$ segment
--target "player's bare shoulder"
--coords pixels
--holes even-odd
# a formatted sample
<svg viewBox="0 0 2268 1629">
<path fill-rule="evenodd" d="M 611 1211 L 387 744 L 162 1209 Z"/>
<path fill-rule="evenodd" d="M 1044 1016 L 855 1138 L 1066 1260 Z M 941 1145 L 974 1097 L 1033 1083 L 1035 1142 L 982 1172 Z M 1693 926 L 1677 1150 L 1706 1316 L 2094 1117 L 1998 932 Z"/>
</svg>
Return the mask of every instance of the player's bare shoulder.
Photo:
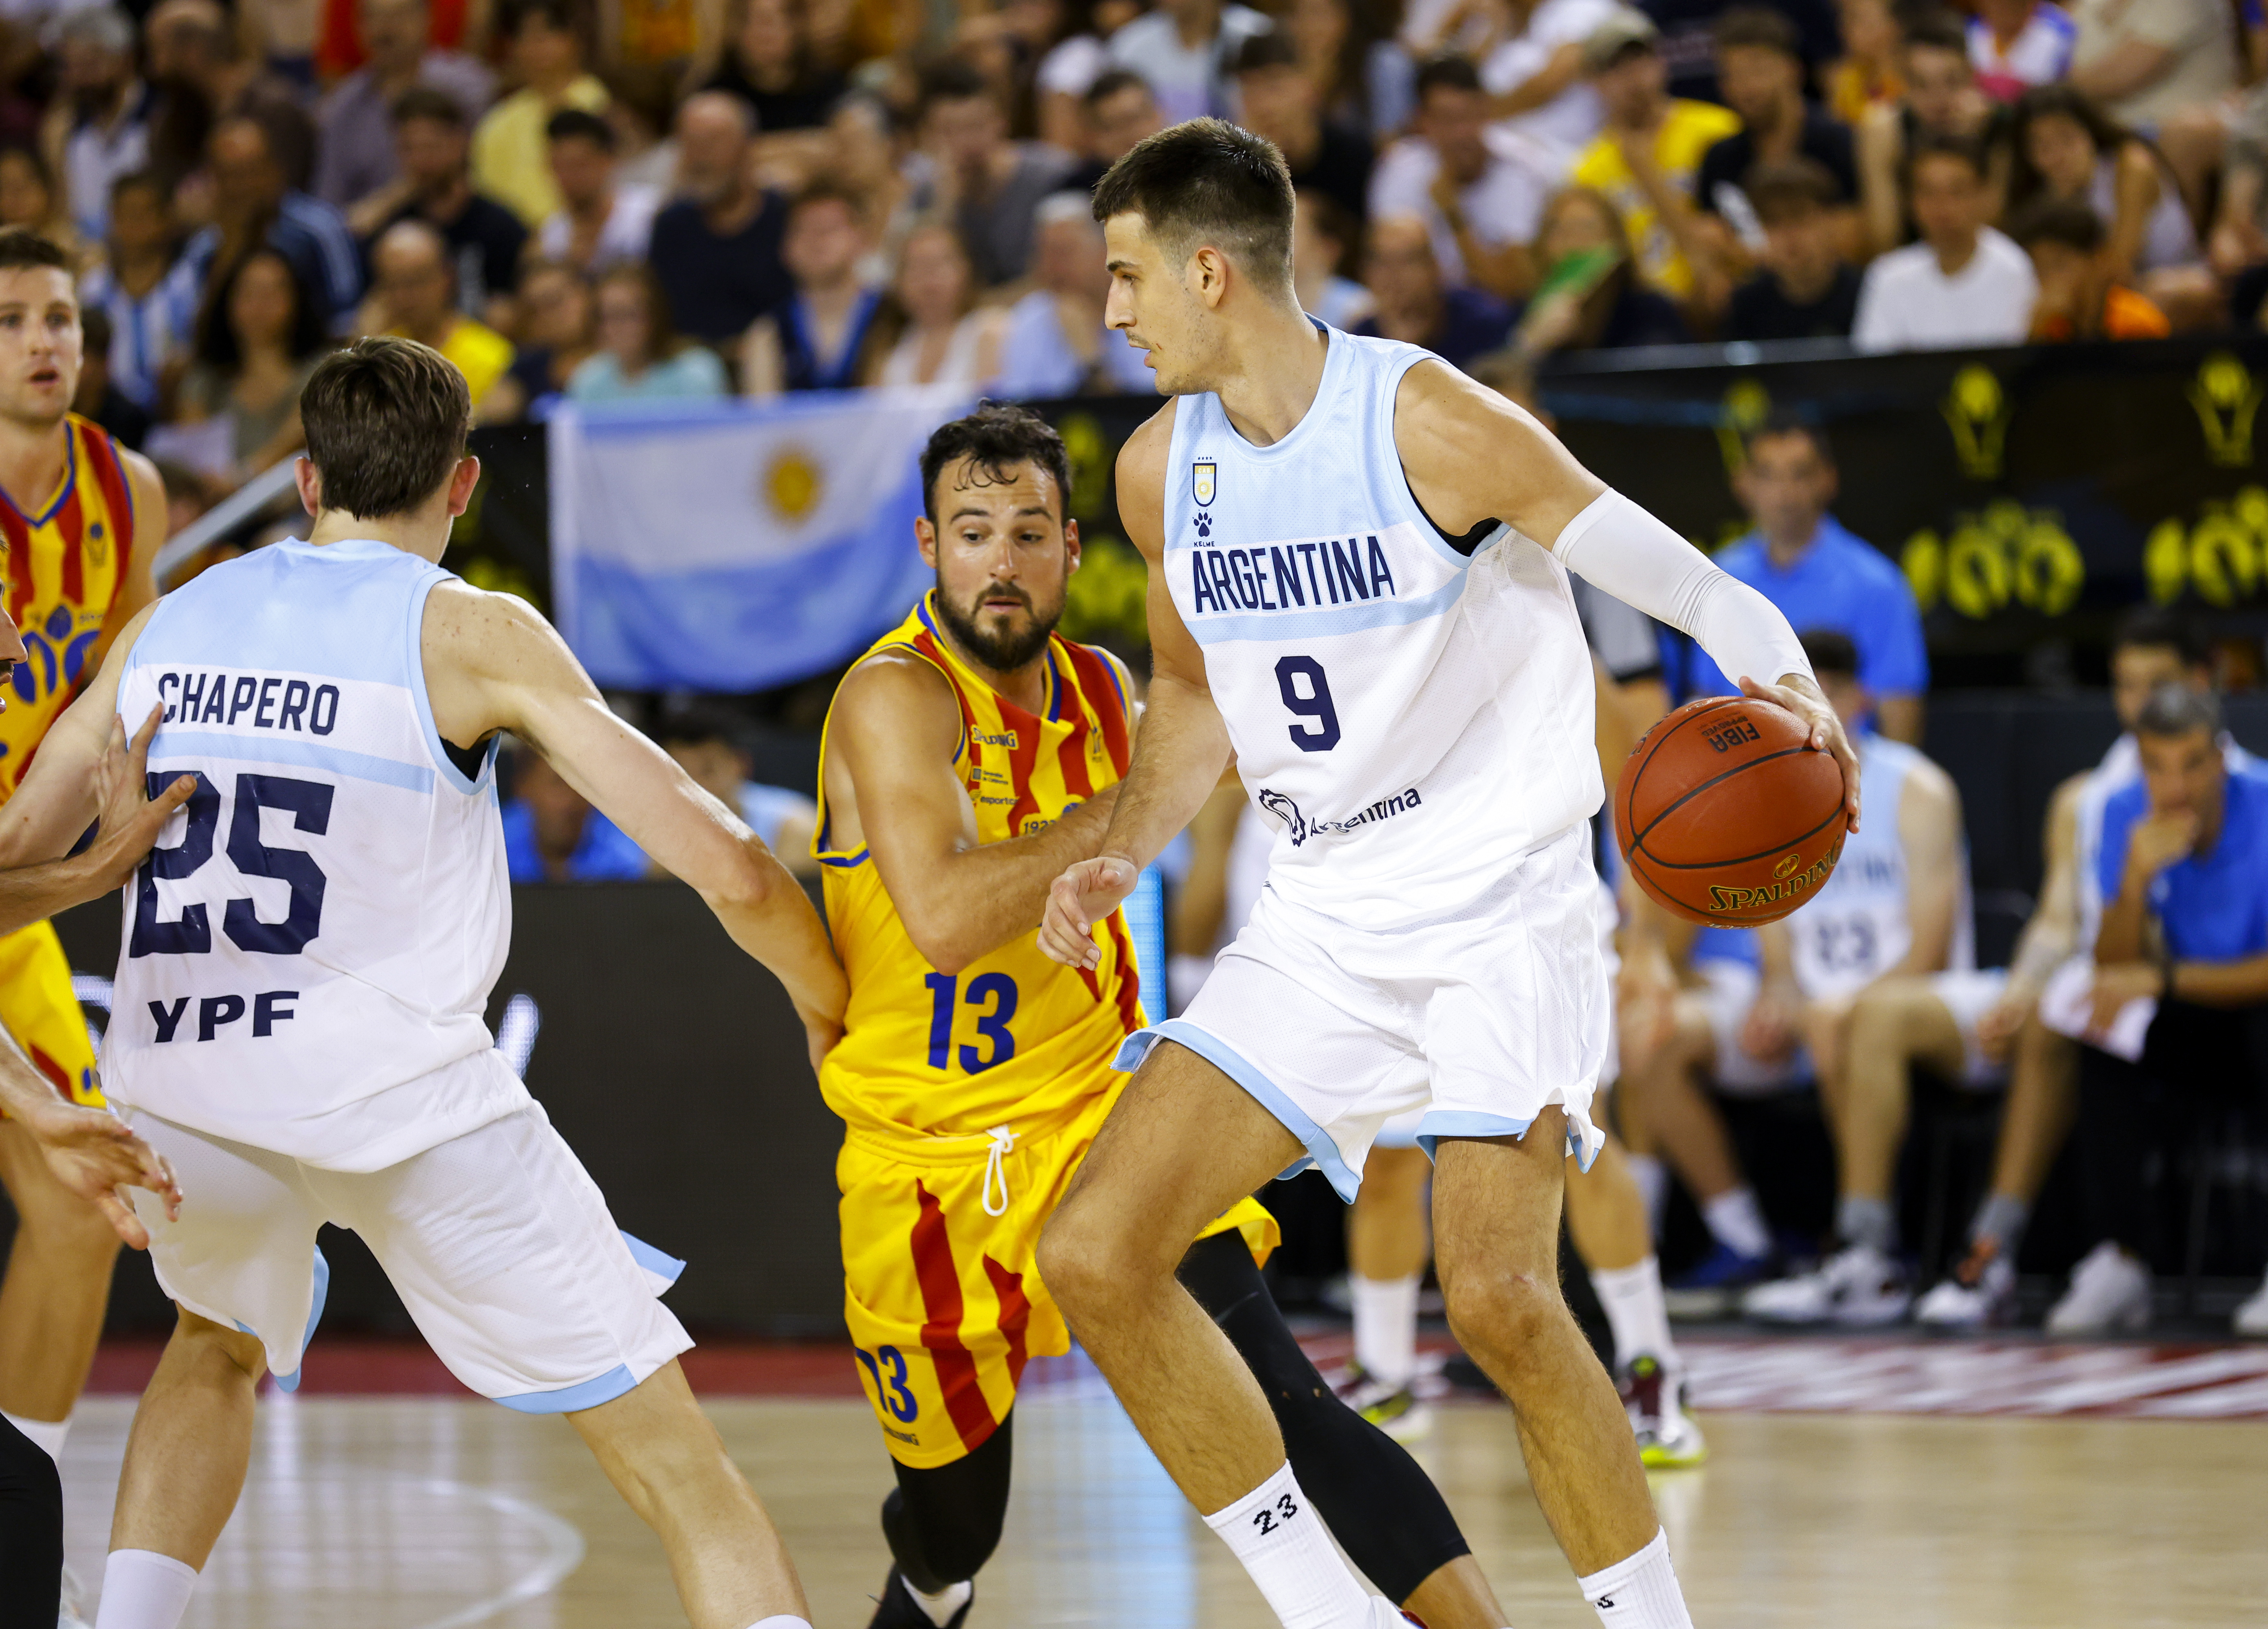
<svg viewBox="0 0 2268 1629">
<path fill-rule="evenodd" d="M 1120 449 L 1116 466 L 1116 500 L 1120 516 L 1136 547 L 1153 564 L 1163 557 L 1165 483 L 1178 401 L 1171 399 L 1132 433 Z"/>
<path fill-rule="evenodd" d="M 856 756 L 872 750 L 927 750 L 941 740 L 948 760 L 956 750 L 961 715 L 950 682 L 934 664 L 918 653 L 901 647 L 875 651 L 857 663 L 840 683 L 829 715 L 830 732 Z"/>
<path fill-rule="evenodd" d="M 1410 364 L 1395 387 L 1395 446 L 1415 495 L 1434 521 L 1454 535 L 1492 520 L 1506 520 L 1525 535 L 1544 540 L 1556 537 L 1566 520 L 1604 489 L 1542 423 L 1515 401 L 1433 357 Z"/>
<path fill-rule="evenodd" d="M 453 577 L 436 584 L 426 598 L 422 625 L 422 647 L 430 684 L 449 671 L 482 678 L 521 678 L 567 653 L 563 640 L 533 605 L 517 596 L 479 589 Z"/>
</svg>

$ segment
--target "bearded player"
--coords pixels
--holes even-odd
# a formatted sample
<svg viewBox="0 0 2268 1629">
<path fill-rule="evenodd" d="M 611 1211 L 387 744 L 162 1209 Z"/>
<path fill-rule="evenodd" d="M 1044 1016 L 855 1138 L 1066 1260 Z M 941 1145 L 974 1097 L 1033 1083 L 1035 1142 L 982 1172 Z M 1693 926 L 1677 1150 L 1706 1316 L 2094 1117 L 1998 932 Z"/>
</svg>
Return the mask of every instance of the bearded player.
<svg viewBox="0 0 2268 1629">
<path fill-rule="evenodd" d="M 29 231 L 0 231 L 0 533 L 5 537 L 7 612 L 26 649 L 9 677 L 6 712 L 0 715 L 0 796 L 14 792 L 47 731 L 85 679 L 94 674 L 114 632 L 156 596 L 151 559 L 163 538 L 166 510 L 160 478 L 149 460 L 122 449 L 100 428 L 69 410 L 78 386 L 83 343 L 75 289 L 63 251 Z M 21 1126 L 0 1123 L 0 1178 L 17 1209 L 18 1228 L 0 1290 L 0 1412 L 52 1456 L 58 1456 L 100 1333 L 118 1237 L 102 1214 L 60 1186 Z M 44 920 L 0 937 L 0 1025 L 60 1094 L 82 1105 L 101 1104 L 93 1049 L 56 932 Z"/>
<path fill-rule="evenodd" d="M 1071 1324 L 1168 1471 L 1237 1555 L 1288 1629 L 1369 1629 L 1395 1621 L 1331 1549 L 1264 1402 L 1211 1321 L 1174 1280 L 1180 1238 L 1272 1176 L 1312 1160 L 1351 1198 L 1371 1140 L 1386 1119 L 1423 1104 L 1419 1140 L 1435 1156 L 1435 1257 L 1454 1333 L 1512 1400 L 1535 1498 L 1607 1629 L 1680 1629 L 1690 1624 L 1623 1406 L 1560 1297 L 1556 1264 L 1565 1153 L 1591 1160 L 1602 1141 L 1589 1112 L 1610 1023 L 1587 820 L 1604 797 L 1594 748 L 1590 670 L 1568 571 L 1686 633 L 1840 760 L 1855 824 L 1858 783 L 1848 745 L 1784 617 L 1637 505 L 1602 486 L 1527 413 L 1415 347 L 1336 333 L 1301 312 L 1292 280 L 1292 186 L 1273 146 L 1221 121 L 1197 120 L 1150 136 L 1118 161 L 1094 190 L 1112 279 L 1106 320 L 1143 350 L 1170 404 L 1128 440 L 1116 467 L 1120 512 L 1147 561 L 1153 682 L 1140 745 L 1097 852 L 1057 880 L 1040 937 L 1050 957 L 1090 970 L 1100 958 L 1092 930 L 1212 790 L 1229 756 L 1278 829 L 1263 898 L 1186 1014 L 1133 1038 L 1123 1056 L 1138 1071 L 1042 1236 L 1039 1262 Z"/>
<path fill-rule="evenodd" d="M 1052 879 L 1098 840 L 1130 753 L 1135 719 L 1129 675 L 1112 656 L 1054 636 L 1080 541 L 1064 510 L 1068 459 L 1055 430 L 1022 408 L 990 406 L 936 432 L 921 461 L 926 512 L 916 530 L 938 586 L 845 677 L 827 721 L 818 840 L 829 922 L 850 984 L 843 1036 L 821 1069 L 821 1090 L 847 1127 L 838 1166 L 848 1323 L 897 1480 L 881 1518 L 894 1559 L 873 1625 L 946 1629 L 968 1621 L 976 1574 L 997 1545 L 1008 1501 L 1013 1402 L 1027 1360 L 1068 1350 L 1067 1330 L 1032 1260 L 1039 1235 L 1124 1084 L 1111 1059 L 1143 1023 L 1138 975 L 1123 916 L 1097 917 L 1093 965 L 1073 970 L 1046 959 L 1034 940 Z M 1496 1629 L 1505 1620 L 1438 1493 L 1401 1448 L 1337 1401 L 1302 1354 L 1265 1290 L 1257 1264 L 1277 1240 L 1274 1222 L 1249 1196 L 1232 1195 L 1187 1227 L 1174 1254 L 1182 1280 L 1263 1391 L 1330 1528 L 1375 1583 L 1437 1629 Z"/>
</svg>

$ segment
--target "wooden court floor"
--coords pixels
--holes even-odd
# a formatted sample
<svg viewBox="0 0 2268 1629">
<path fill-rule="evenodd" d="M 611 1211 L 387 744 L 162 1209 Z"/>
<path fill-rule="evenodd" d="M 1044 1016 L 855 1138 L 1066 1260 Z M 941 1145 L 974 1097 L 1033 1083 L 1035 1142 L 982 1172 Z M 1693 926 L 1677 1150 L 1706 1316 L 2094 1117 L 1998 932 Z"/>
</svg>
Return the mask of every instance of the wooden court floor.
<svg viewBox="0 0 2268 1629">
<path fill-rule="evenodd" d="M 2268 1625 L 2268 1422 L 1720 1414 L 1706 1417 L 1715 1457 L 1705 1469 L 1657 1479 L 1656 1490 L 1699 1629 L 2011 1629 Z M 658 1547 L 609 1490 L 563 1421 L 519 1415 L 473 1399 L 265 1398 L 248 1488 L 189 1611 L 192 1629 L 610 1629 L 681 1625 Z M 983 1574 L 971 1629 L 1073 1625 L 1148 1629 L 1268 1629 L 1272 1620 L 1222 1545 L 1197 1522 L 1105 1391 L 1091 1383 L 1028 1398 L 1019 1407 L 1016 1496 L 1002 1550 Z M 711 1404 L 725 1439 L 786 1531 L 821 1629 L 863 1629 L 887 1565 L 874 1514 L 890 1480 L 867 1407 L 848 1399 L 760 1399 Z M 1420 1456 L 1443 1487 L 1520 1629 L 1595 1629 L 1528 1492 L 1507 1411 L 1475 1403 L 1445 1405 Z M 99 1397 L 84 1404 L 66 1454 L 70 1552 L 81 1577 L 96 1583 L 132 1401 Z"/>
</svg>

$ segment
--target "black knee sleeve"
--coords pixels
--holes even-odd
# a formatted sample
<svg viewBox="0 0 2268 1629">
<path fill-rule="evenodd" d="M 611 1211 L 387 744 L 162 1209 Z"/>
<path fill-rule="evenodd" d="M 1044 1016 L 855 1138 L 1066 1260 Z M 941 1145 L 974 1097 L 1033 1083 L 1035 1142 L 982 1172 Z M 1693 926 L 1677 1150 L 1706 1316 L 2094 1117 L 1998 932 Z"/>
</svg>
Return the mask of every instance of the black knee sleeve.
<svg viewBox="0 0 2268 1629">
<path fill-rule="evenodd" d="M 58 1472 L 49 1456 L 4 1419 L 0 1419 L 0 1629 L 53 1629 L 58 1615 L 63 1561 L 63 1503 Z"/>
<path fill-rule="evenodd" d="M 1278 1420 L 1294 1475 L 1350 1557 L 1377 1588 L 1396 1603 L 1407 1601 L 1438 1568 L 1470 1552 L 1441 1495 L 1407 1450 L 1339 1400 L 1306 1357 L 1275 1304 L 1241 1236 L 1228 1232 L 1197 1242 L 1181 1263 L 1179 1280 L 1229 1338 L 1262 1387 Z"/>
<path fill-rule="evenodd" d="M 1012 1461 L 1012 1411 L 977 1449 L 951 1464 L 922 1470 L 895 1464 L 898 1486 L 886 1499 L 882 1511 L 882 1529 L 899 1568 L 916 1589 L 931 1595 L 974 1577 L 998 1544 L 1008 1501 Z"/>
</svg>

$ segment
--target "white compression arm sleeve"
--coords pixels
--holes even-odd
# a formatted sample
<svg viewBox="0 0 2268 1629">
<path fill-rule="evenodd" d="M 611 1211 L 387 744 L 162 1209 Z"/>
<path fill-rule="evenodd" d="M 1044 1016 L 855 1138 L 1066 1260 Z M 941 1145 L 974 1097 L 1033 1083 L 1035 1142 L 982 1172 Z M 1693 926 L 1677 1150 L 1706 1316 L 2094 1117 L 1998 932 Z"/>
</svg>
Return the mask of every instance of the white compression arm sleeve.
<svg viewBox="0 0 2268 1629">
<path fill-rule="evenodd" d="M 1779 610 L 1756 590 L 1727 574 L 1674 531 L 1630 499 L 1609 488 L 1579 513 L 1563 530 L 1551 550 L 1567 568 L 1603 591 L 1691 636 L 1734 684 L 1745 676 L 1772 684 L 1789 672 L 1811 676 L 1812 669 L 1793 631 Z"/>
</svg>

